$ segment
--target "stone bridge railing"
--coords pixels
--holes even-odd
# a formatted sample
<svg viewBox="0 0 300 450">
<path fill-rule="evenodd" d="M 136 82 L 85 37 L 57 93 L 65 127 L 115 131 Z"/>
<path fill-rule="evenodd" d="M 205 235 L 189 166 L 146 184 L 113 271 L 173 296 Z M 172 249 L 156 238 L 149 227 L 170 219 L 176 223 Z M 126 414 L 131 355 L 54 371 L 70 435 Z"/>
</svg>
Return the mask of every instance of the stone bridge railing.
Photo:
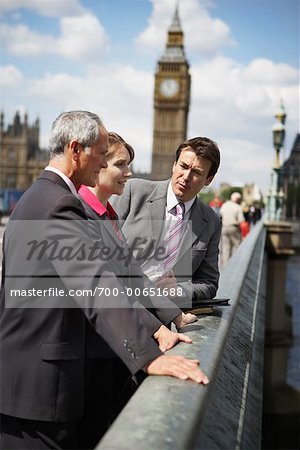
<svg viewBox="0 0 300 450">
<path fill-rule="evenodd" d="M 185 331 L 193 340 L 193 345 L 181 344 L 170 351 L 177 354 L 200 359 L 202 369 L 208 374 L 210 381 L 209 385 L 201 386 L 189 381 L 183 381 L 170 377 L 151 376 L 146 379 L 115 421 L 98 445 L 96 450 L 113 449 L 147 450 L 154 449 L 236 449 L 259 449 L 261 445 L 261 433 L 264 338 L 265 328 L 266 258 L 265 248 L 266 230 L 261 221 L 252 230 L 222 271 L 217 296 L 229 298 L 231 306 L 224 309 L 216 309 L 213 315 L 200 316 L 198 322 L 185 327 Z"/>
</svg>

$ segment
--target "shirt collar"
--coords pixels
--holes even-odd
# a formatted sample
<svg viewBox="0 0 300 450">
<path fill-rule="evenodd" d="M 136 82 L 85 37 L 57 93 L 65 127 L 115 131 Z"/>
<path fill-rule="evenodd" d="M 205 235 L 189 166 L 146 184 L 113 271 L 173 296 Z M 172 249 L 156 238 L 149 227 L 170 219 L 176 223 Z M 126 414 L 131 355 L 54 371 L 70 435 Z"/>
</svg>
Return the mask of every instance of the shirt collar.
<svg viewBox="0 0 300 450">
<path fill-rule="evenodd" d="M 180 201 L 175 195 L 173 190 L 171 181 L 169 182 L 167 193 L 167 209 L 169 213 Z M 184 203 L 185 207 L 185 215 L 189 212 L 196 198 L 197 197 L 195 197 L 190 200 L 186 202 L 182 202 L 180 203 Z"/>
<path fill-rule="evenodd" d="M 86 186 L 82 184 L 78 192 L 83 200 L 100 216 L 104 215 L 105 213 L 109 218 L 113 219 L 117 219 L 117 215 L 115 211 L 109 202 L 107 202 L 107 207 L 105 207 L 92 191 Z"/>
<path fill-rule="evenodd" d="M 74 184 L 73 183 L 62 171 L 54 167 L 50 166 L 46 166 L 45 169 L 45 170 L 50 171 L 55 173 L 62 178 L 69 188 L 74 195 L 78 197 L 78 194 Z"/>
</svg>

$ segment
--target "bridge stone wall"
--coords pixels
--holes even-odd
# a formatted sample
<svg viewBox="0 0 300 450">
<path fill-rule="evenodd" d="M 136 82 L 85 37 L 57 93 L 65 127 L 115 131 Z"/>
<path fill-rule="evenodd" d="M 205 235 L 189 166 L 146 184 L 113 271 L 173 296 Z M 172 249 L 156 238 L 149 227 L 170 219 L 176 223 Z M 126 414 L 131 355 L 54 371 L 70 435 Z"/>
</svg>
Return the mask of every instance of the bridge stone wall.
<svg viewBox="0 0 300 450">
<path fill-rule="evenodd" d="M 213 315 L 200 316 L 198 322 L 185 327 L 184 332 L 194 340 L 192 345 L 180 344 L 169 352 L 200 359 L 202 369 L 208 374 L 210 381 L 209 386 L 200 386 L 189 381 L 183 381 L 170 377 L 148 377 L 131 399 L 98 445 L 96 450 L 113 449 L 168 449 L 172 450 L 193 449 L 236 448 L 255 449 L 260 448 L 261 432 L 263 363 L 266 262 L 264 249 L 266 232 L 262 223 L 258 223 L 241 245 L 221 273 L 220 284 L 217 297 L 230 297 L 230 308 L 217 308 Z"/>
</svg>

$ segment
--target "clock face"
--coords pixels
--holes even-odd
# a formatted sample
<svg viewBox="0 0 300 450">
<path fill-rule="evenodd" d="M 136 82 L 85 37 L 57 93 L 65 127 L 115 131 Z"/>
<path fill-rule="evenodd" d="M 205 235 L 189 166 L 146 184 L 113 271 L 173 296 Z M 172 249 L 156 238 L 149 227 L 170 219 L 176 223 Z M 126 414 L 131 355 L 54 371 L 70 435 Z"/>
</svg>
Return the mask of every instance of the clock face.
<svg viewBox="0 0 300 450">
<path fill-rule="evenodd" d="M 177 80 L 175 79 L 169 78 L 171 79 L 165 79 L 160 85 L 160 92 L 166 97 L 172 97 L 176 95 L 179 90 L 179 84 Z"/>
</svg>

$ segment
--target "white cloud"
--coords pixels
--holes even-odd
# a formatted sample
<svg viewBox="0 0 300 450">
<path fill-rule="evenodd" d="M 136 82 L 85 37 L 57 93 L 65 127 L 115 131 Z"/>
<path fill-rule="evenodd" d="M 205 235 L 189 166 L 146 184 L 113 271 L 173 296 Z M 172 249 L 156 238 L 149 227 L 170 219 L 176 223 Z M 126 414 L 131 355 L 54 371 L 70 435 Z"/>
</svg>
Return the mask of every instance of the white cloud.
<svg viewBox="0 0 300 450">
<path fill-rule="evenodd" d="M 191 67 L 192 81 L 192 99 L 193 103 L 201 102 L 203 104 L 210 103 L 219 104 L 220 106 L 226 102 L 231 101 L 232 93 L 237 87 L 237 83 L 242 69 L 240 65 L 234 61 L 224 57 L 217 57 L 199 64 L 195 64 Z"/>
<path fill-rule="evenodd" d="M 1 23 L 0 38 L 6 53 L 24 57 L 29 56 L 45 56 L 47 53 L 59 55 L 72 60 L 88 61 L 108 51 L 109 39 L 102 25 L 94 15 L 87 13 L 81 16 L 64 17 L 60 19 L 60 25 L 61 33 L 59 37 L 34 32 L 26 25 L 20 24 L 13 26 Z"/>
<path fill-rule="evenodd" d="M 205 108 L 209 114 L 210 106 L 220 113 L 228 109 L 238 117 L 238 114 L 245 114 L 243 120 L 250 116 L 259 120 L 263 117 L 267 118 L 271 116 L 276 108 L 281 97 L 289 103 L 289 107 L 292 107 L 291 103 L 297 104 L 298 92 L 298 78 L 296 69 L 290 66 L 281 64 L 276 64 L 271 61 L 265 60 L 265 64 L 270 64 L 272 67 L 272 73 L 264 74 L 264 82 L 257 80 L 256 73 L 252 73 L 252 67 L 259 65 L 261 60 L 253 60 L 248 66 L 243 66 L 228 58 L 222 57 L 216 57 L 198 65 L 194 65 L 191 69 L 192 77 L 192 106 Z M 227 113 L 229 121 L 231 115 Z"/>
<path fill-rule="evenodd" d="M 56 103 L 59 98 L 59 104 L 65 107 L 76 107 L 80 104 L 89 105 L 97 109 L 105 110 L 108 108 L 117 114 L 121 114 L 132 111 L 134 113 L 144 112 L 145 108 L 144 103 L 146 99 L 150 104 L 152 83 L 152 74 L 142 71 L 126 65 L 108 65 L 104 67 L 98 65 L 87 71 L 85 76 L 73 76 L 68 74 L 60 73 L 54 75 L 48 74 L 43 78 L 32 81 L 29 90 L 30 95 L 45 97 L 50 102 Z"/>
<path fill-rule="evenodd" d="M 36 12 L 41 15 L 51 17 L 58 17 L 68 15 L 79 15 L 83 13 L 84 9 L 80 4 L 79 0 L 0 0 L 0 15 L 12 11 L 18 10 L 22 8 L 32 10 Z"/>
<path fill-rule="evenodd" d="M 107 128 L 121 134 L 137 151 L 136 166 L 145 169 L 150 167 L 152 136 L 152 105 L 153 75 L 126 65 L 110 65 L 105 67 L 99 66 L 87 71 L 86 75 L 82 77 L 62 73 L 53 75 L 49 74 L 42 78 L 34 80 L 30 85 L 27 94 L 29 98 L 38 98 L 43 110 L 43 138 L 42 145 L 46 146 L 49 129 L 52 121 L 58 113 L 64 110 L 79 109 L 86 109 L 98 113 Z M 49 117 L 44 121 L 45 116 Z"/>
<path fill-rule="evenodd" d="M 0 66 L 0 86 L 11 86 L 18 85 L 23 78 L 22 74 L 15 66 L 11 65 L 7 65 L 5 66 Z"/>
<path fill-rule="evenodd" d="M 230 139 L 219 139 L 218 143 L 221 153 L 221 162 L 220 169 L 216 177 L 218 182 L 224 181 L 234 185 L 242 184 L 251 184 L 255 181 L 265 188 L 268 186 L 272 163 L 274 158 L 272 147 L 266 149 L 260 142 L 251 142 L 251 141 L 233 137 Z"/>
<path fill-rule="evenodd" d="M 189 54 L 196 53 L 200 53 L 205 54 L 218 52 L 222 47 L 236 45 L 236 44 L 231 36 L 230 29 L 226 23 L 217 18 L 212 18 L 208 13 L 207 8 L 207 3 L 196 0 L 186 0 L 179 4 L 179 13 L 181 21 L 186 26 L 182 26 L 185 36 L 185 45 L 189 50 Z M 150 50 L 163 51 L 163 43 L 166 41 L 166 31 L 171 25 L 170 19 L 174 13 L 176 4 L 176 0 L 165 1 L 157 0 L 152 0 L 153 6 L 153 10 L 147 28 L 136 38 L 136 43 L 141 50 Z"/>
<path fill-rule="evenodd" d="M 256 59 L 250 63 L 244 72 L 245 79 L 251 81 L 251 82 L 255 81 L 257 83 L 279 83 L 283 82 L 286 83 L 290 82 L 292 83 L 298 80 L 299 75 L 296 69 L 286 64 L 282 63 L 274 63 L 273 61 L 266 59 L 260 58 Z"/>
<path fill-rule="evenodd" d="M 65 17 L 61 19 L 61 36 L 55 41 L 55 52 L 67 58 L 74 59 L 78 59 L 82 60 L 100 56 L 108 47 L 108 37 L 102 25 L 96 17 L 91 14 L 86 14 L 80 17 Z"/>
<path fill-rule="evenodd" d="M 0 31 L 0 38 L 6 53 L 15 55 L 26 56 L 37 56 L 48 51 L 53 48 L 54 40 L 53 36 L 42 35 L 34 32 L 26 25 L 20 25 L 13 26 L 2 23 Z"/>
</svg>

